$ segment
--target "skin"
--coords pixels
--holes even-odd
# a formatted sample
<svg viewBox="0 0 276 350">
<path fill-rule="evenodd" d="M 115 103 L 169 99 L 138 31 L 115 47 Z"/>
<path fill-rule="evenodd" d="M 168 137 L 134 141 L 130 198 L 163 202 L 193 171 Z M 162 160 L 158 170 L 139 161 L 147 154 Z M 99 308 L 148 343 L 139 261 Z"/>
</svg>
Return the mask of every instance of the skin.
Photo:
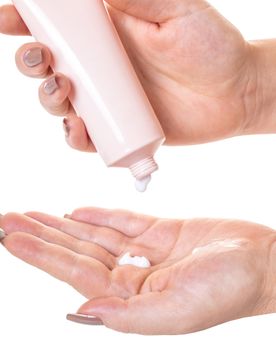
<svg viewBox="0 0 276 350">
<path fill-rule="evenodd" d="M 107 327 L 120 331 L 144 334 L 180 334 L 197 331 L 234 319 L 276 311 L 275 281 L 276 259 L 275 248 L 276 232 L 266 227 L 245 222 L 203 219 L 193 220 L 175 220 L 159 219 L 127 212 L 93 208 L 82 208 L 63 219 L 35 212 L 22 215 L 11 213 L 0 218 L 0 225 L 8 236 L 1 242 L 11 254 L 43 270 L 57 278 L 68 283 L 90 300 L 80 308 L 79 313 L 99 317 Z M 116 266 L 117 258 L 130 251 L 132 255 L 146 256 L 151 262 L 151 268 L 143 269 L 132 266 Z M 227 246 L 217 246 L 217 241 Z"/>
<path fill-rule="evenodd" d="M 2 242 L 12 254 L 70 284 L 91 301 L 80 307 L 79 313 L 100 317 L 106 326 L 120 331 L 147 334 L 176 334 L 196 331 L 237 318 L 276 311 L 275 282 L 275 231 L 261 226 L 242 222 L 217 220 L 164 220 L 123 212 L 94 209 L 80 209 L 64 220 L 43 214 L 31 213 L 26 215 L 10 214 L 0 218 L 0 225 L 8 235 Z M 275 72 L 276 48 L 275 41 L 246 42 L 239 31 L 235 28 L 204 0 L 108 0 L 108 9 L 143 86 L 165 132 L 168 145 L 183 145 L 206 142 L 245 134 L 276 132 L 275 103 L 274 93 L 276 86 Z M 65 116 L 67 121 L 67 142 L 74 148 L 84 151 L 93 151 L 94 147 L 88 138 L 84 124 L 76 115 L 67 97 L 70 91 L 70 81 L 57 71 L 58 90 L 51 96 L 46 95 L 42 84 L 39 90 L 39 95 L 42 105 L 52 114 Z M 48 49 L 38 42 L 25 45 L 18 50 L 16 57 L 17 66 L 22 73 L 31 77 L 48 79 L 54 75 L 50 68 L 51 54 Z M 0 33 L 16 35 L 29 35 L 28 30 L 12 5 L 0 7 Z M 130 266 L 116 267 L 116 260 L 119 255 L 128 251 L 135 255 L 144 255 L 150 259 L 153 266 L 145 271 Z M 42 48 L 44 61 L 38 66 L 30 68 L 25 65 L 23 57 L 27 50 L 38 46 Z M 241 245 L 234 248 L 209 249 L 214 240 L 237 239 Z M 194 248 L 204 247 L 200 254 L 191 254 Z"/>
<path fill-rule="evenodd" d="M 257 43 L 250 43 L 244 40 L 239 31 L 206 2 L 201 0 L 161 0 L 108 0 L 108 9 L 143 86 L 165 132 L 168 145 L 183 145 L 207 142 L 249 133 L 264 132 L 272 132 L 276 130 L 276 123 L 271 124 L 275 130 L 268 130 L 261 124 L 263 105 L 263 92 L 259 77 L 259 52 Z M 42 104 L 51 114 L 67 116 L 67 141 L 74 148 L 84 151 L 93 151 L 94 147 L 89 139 L 84 125 L 81 119 L 77 117 L 67 97 L 70 90 L 70 82 L 61 73 L 57 73 L 60 88 L 51 96 L 45 94 L 42 83 L 38 93 Z M 22 73 L 31 77 L 50 77 L 54 74 L 49 67 L 51 60 L 51 52 L 41 44 L 32 43 L 25 45 L 18 50 L 16 57 L 17 66 Z M 28 34 L 28 31 L 13 6 L 2 6 L 0 10 L 0 32 L 8 34 Z M 23 58 L 26 51 L 37 46 L 42 47 L 44 60 L 39 66 L 31 68 L 25 65 Z"/>
</svg>

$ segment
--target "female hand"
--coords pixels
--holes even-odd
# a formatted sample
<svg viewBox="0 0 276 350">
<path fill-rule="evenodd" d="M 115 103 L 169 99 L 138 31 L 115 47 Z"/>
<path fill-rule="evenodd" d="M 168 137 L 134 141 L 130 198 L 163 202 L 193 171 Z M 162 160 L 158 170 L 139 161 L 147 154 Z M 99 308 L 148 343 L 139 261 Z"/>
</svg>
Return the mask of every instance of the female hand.
<svg viewBox="0 0 276 350">
<path fill-rule="evenodd" d="M 108 0 L 108 9 L 137 73 L 163 127 L 169 145 L 180 145 L 206 142 L 253 132 L 253 127 L 256 123 L 260 106 L 256 104 L 257 99 L 257 75 L 254 51 L 254 45 L 245 41 L 239 31 L 235 28 L 204 0 L 166 0 L 161 2 L 157 0 Z M 94 149 L 81 119 L 77 117 L 67 97 L 70 91 L 70 81 L 60 73 L 53 74 L 49 67 L 51 62 L 51 52 L 41 44 L 31 43 L 20 48 L 16 56 L 17 66 L 22 73 L 31 77 L 47 78 L 40 87 L 39 94 L 43 106 L 52 114 L 66 116 L 65 121 L 66 138 L 71 147 L 88 152 Z M 0 27 L 1 32 L 27 34 L 27 30 L 12 7 L 1 8 Z"/>
<path fill-rule="evenodd" d="M 90 300 L 80 308 L 79 314 L 96 316 L 108 327 L 121 331 L 148 334 L 178 334 L 196 331 L 238 318 L 271 312 L 275 312 L 275 278 L 276 274 L 275 231 L 259 225 L 236 221 L 202 219 L 194 220 L 166 220 L 120 211 L 90 208 L 76 210 L 73 214 L 63 219 L 40 213 L 29 213 L 25 215 L 8 214 L 0 219 L 0 225 L 7 234 L 2 243 L 15 256 L 47 272 L 57 278 L 68 283 Z M 143 269 L 129 265 L 117 266 L 118 258 L 127 252 L 135 255 L 148 257 L 152 267 Z"/>
</svg>

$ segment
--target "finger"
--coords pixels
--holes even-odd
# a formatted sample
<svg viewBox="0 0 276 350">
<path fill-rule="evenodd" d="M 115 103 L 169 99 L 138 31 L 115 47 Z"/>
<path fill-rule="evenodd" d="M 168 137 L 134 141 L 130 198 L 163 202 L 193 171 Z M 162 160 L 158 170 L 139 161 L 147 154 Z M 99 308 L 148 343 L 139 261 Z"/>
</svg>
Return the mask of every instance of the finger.
<svg viewBox="0 0 276 350">
<path fill-rule="evenodd" d="M 6 237 L 6 233 L 0 228 L 0 242 Z"/>
<path fill-rule="evenodd" d="M 94 243 L 102 247 L 108 251 L 112 254 L 119 256 L 125 248 L 127 244 L 127 240 L 125 236 L 121 233 L 115 230 L 108 228 L 104 227 L 100 227 L 93 225 L 68 219 L 64 219 L 56 217 L 41 213 L 34 212 L 25 213 L 27 216 L 44 224 L 51 227 L 64 232 L 70 235 L 83 241 L 90 242 Z"/>
<path fill-rule="evenodd" d="M 67 314 L 66 319 L 67 317 L 67 320 L 77 323 L 85 324 L 87 325 L 100 326 L 104 325 L 102 321 L 98 318 L 92 316 L 77 314 Z"/>
<path fill-rule="evenodd" d="M 63 232 L 57 229 L 44 225 L 44 224 L 24 215 L 10 213 L 4 216 L 1 220 L 1 225 L 6 234 L 9 234 L 13 232 L 25 232 L 37 237 L 45 241 L 71 250 L 76 253 L 88 256 L 98 260 L 111 269 L 116 265 L 116 260 L 114 256 L 108 252 L 102 247 L 98 245 L 91 242 L 85 242 Z"/>
<path fill-rule="evenodd" d="M 145 21 L 156 23 L 157 22 L 165 22 L 169 20 L 174 18 L 179 17 L 187 13 L 192 13 L 194 9 L 198 8 L 201 6 L 206 5 L 206 1 L 176 0 L 162 0 L 164 1 L 156 0 L 107 0 L 106 2 L 113 7 L 131 16 L 136 17 Z"/>
<path fill-rule="evenodd" d="M 4 5 L 0 7 L 0 33 L 10 35 L 30 35 L 30 33 L 27 27 L 13 5 Z"/>
<path fill-rule="evenodd" d="M 77 254 L 66 248 L 47 242 L 27 233 L 15 232 L 8 235 L 2 242 L 9 252 L 20 259 L 48 273 L 54 277 L 69 284 L 86 297 L 90 298 L 104 295 L 108 295 L 110 282 L 110 271 L 100 262 L 92 258 L 82 255 Z"/>
<path fill-rule="evenodd" d="M 153 226 L 157 219 L 152 217 L 134 213 L 128 211 L 120 210 L 114 210 L 98 208 L 91 208 L 81 208 L 74 211 L 68 218 L 82 222 L 94 225 L 108 227 L 112 229 L 117 230 L 130 237 L 136 237 L 140 235 Z"/>
<path fill-rule="evenodd" d="M 40 101 L 43 107 L 51 114 L 59 116 L 66 116 L 69 112 L 72 113 L 72 107 L 69 100 L 68 96 L 71 90 L 71 85 L 69 79 L 62 74 L 56 73 L 49 77 L 46 81 L 42 83 L 39 89 L 39 95 Z"/>
<path fill-rule="evenodd" d="M 74 149 L 85 152 L 95 152 L 96 150 L 88 134 L 84 123 L 83 120 L 74 113 L 72 113 L 66 116 L 68 117 L 64 119 L 63 124 L 64 129 L 67 143 Z"/>
<path fill-rule="evenodd" d="M 153 292 L 141 295 L 137 295 L 125 300 L 117 297 L 101 298 L 95 299 L 88 302 L 79 309 L 77 314 L 94 316 L 99 319 L 109 328 L 119 331 L 129 333 L 136 333 L 148 335 L 167 334 L 177 334 L 184 333 L 184 327 L 183 322 L 180 317 L 181 312 L 178 308 L 177 303 L 173 303 L 173 295 L 167 291 L 161 292 Z M 75 321 L 72 316 L 70 320 Z"/>
<path fill-rule="evenodd" d="M 94 152 L 95 148 L 87 132 L 84 122 L 77 116 L 75 111 L 68 98 L 71 88 L 70 80 L 65 76 L 61 74 L 55 74 L 50 77 L 40 86 L 39 93 L 39 97 L 42 105 L 51 114 L 59 116 L 66 116 L 63 122 L 64 129 L 67 143 L 73 148 L 85 152 Z"/>
<path fill-rule="evenodd" d="M 51 53 L 47 47 L 40 43 L 28 43 L 19 48 L 16 54 L 16 64 L 20 72 L 25 75 L 29 77 L 38 78 L 42 78 L 47 76 L 51 71 L 50 66 L 52 58 Z"/>
</svg>

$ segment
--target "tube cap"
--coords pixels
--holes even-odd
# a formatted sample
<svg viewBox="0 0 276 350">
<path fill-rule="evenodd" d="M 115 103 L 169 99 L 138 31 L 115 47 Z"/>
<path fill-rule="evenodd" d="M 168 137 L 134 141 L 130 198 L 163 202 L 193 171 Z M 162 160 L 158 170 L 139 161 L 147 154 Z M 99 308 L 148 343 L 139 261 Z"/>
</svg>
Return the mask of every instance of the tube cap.
<svg viewBox="0 0 276 350">
<path fill-rule="evenodd" d="M 142 180 L 148 177 L 154 172 L 158 170 L 158 166 L 153 157 L 148 157 L 131 166 L 130 169 L 134 177 L 138 180 Z"/>
</svg>

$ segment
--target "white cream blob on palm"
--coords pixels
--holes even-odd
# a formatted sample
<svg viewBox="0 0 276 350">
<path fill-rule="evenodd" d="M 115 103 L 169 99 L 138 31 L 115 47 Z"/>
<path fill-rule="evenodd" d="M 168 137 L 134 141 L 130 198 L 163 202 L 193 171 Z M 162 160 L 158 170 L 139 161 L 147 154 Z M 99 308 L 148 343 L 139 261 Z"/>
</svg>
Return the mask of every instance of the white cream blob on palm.
<svg viewBox="0 0 276 350">
<path fill-rule="evenodd" d="M 149 268 L 151 265 L 150 261 L 145 257 L 143 256 L 130 256 L 132 255 L 128 252 L 122 256 L 118 261 L 118 265 L 121 266 L 126 265 L 130 265 L 135 266 L 141 268 Z"/>
<path fill-rule="evenodd" d="M 196 248 L 192 251 L 192 255 L 210 254 L 214 253 L 223 252 L 230 250 L 235 250 L 240 248 L 249 241 L 242 239 L 225 239 L 223 240 L 215 240 L 204 246 L 201 246 Z"/>
</svg>

